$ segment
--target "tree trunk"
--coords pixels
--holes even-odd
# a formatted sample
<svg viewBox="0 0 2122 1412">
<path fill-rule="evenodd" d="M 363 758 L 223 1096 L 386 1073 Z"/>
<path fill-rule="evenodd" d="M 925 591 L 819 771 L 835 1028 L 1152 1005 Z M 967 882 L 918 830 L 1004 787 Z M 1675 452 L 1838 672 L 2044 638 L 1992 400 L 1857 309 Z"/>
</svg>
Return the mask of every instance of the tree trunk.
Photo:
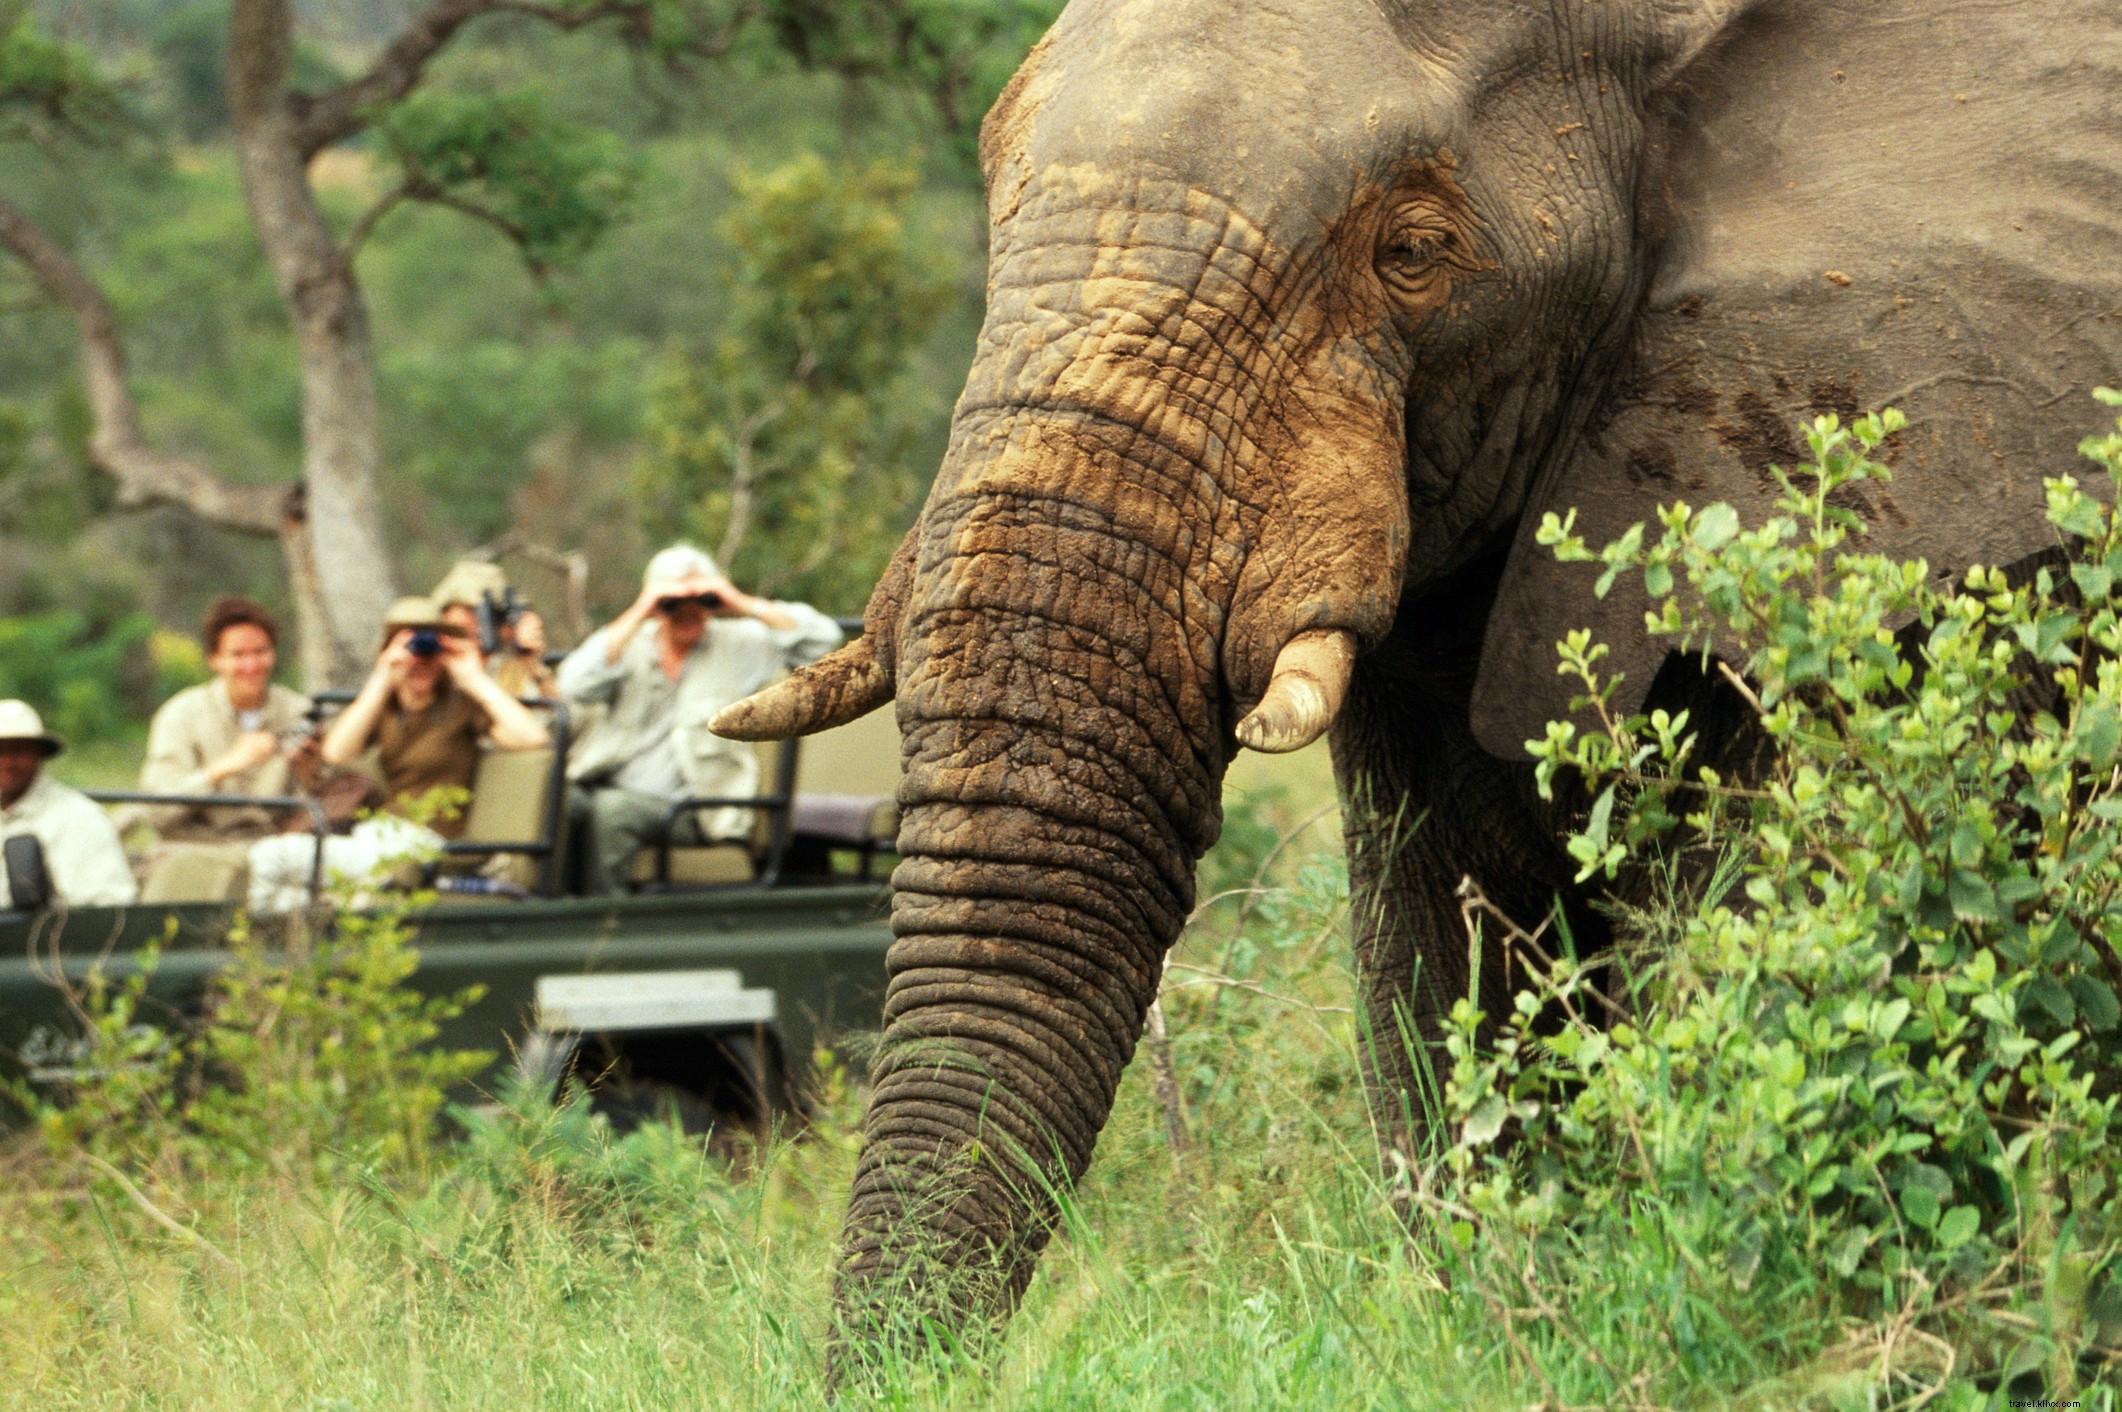
<svg viewBox="0 0 2122 1412">
<path fill-rule="evenodd" d="M 302 666 L 310 688 L 354 682 L 366 668 L 377 629 L 394 593 L 378 488 L 379 434 L 370 326 L 349 258 L 318 208 L 307 178 L 307 148 L 289 77 L 293 44 L 291 0 L 237 0 L 232 9 L 229 96 L 238 161 L 252 220 L 297 334 L 302 385 L 303 505 L 300 526 L 287 528 L 303 542 L 288 545 L 290 576 L 302 628 Z"/>
</svg>

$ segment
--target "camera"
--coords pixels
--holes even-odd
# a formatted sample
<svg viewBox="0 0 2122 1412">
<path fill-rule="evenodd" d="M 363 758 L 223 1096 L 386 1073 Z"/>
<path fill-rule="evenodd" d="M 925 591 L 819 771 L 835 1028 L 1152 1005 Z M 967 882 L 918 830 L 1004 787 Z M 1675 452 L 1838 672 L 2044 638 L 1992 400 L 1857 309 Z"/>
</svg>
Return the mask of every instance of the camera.
<svg viewBox="0 0 2122 1412">
<path fill-rule="evenodd" d="M 498 594 L 491 591 L 484 592 L 475 607 L 480 648 L 483 655 L 492 657 L 503 644 L 502 634 L 505 629 L 512 629 L 529 609 L 529 603 L 511 585 Z"/>
<path fill-rule="evenodd" d="M 407 650 L 412 657 L 424 659 L 439 657 L 442 651 L 441 636 L 436 630 L 423 628 L 415 630 L 408 643 Z"/>
</svg>

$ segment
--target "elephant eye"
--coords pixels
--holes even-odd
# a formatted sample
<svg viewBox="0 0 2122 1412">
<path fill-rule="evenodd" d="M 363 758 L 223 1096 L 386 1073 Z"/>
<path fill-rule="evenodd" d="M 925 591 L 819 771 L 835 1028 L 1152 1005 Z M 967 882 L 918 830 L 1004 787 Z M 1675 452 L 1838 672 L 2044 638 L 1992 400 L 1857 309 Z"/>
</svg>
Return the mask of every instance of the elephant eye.
<svg viewBox="0 0 2122 1412">
<path fill-rule="evenodd" d="M 1463 263 L 1459 257 L 1457 233 L 1449 224 L 1433 218 L 1402 224 L 1385 239 L 1376 260 L 1379 277 L 1391 294 L 1405 303 L 1428 305 L 1443 294 L 1449 274 Z"/>
<path fill-rule="evenodd" d="M 1409 265 L 1426 265 L 1434 262 L 1443 254 L 1449 239 L 1443 232 L 1425 231 L 1404 233 L 1395 237 L 1384 252 L 1386 258 L 1396 264 Z"/>
</svg>

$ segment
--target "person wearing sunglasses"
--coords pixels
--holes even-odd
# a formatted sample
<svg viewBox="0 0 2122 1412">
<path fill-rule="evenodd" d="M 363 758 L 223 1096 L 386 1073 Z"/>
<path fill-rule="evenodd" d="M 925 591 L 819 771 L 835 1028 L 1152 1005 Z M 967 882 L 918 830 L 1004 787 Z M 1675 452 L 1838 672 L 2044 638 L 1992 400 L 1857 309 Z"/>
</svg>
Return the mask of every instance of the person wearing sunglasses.
<svg viewBox="0 0 2122 1412">
<path fill-rule="evenodd" d="M 571 752 L 569 810 L 577 883 L 587 893 L 617 893 L 629 887 L 636 851 L 659 840 L 672 804 L 683 798 L 753 796 L 759 792 L 759 766 L 751 747 L 713 735 L 707 724 L 721 709 L 752 693 L 785 671 L 811 662 L 840 644 L 843 635 L 833 619 L 807 604 L 764 599 L 738 589 L 704 550 L 677 543 L 650 559 L 639 597 L 614 622 L 587 637 L 557 668 L 558 688 L 572 703 L 605 707 L 604 719 Z M 682 818 L 671 841 L 684 844 L 745 839 L 752 829 L 751 810 L 721 806 Z"/>
</svg>

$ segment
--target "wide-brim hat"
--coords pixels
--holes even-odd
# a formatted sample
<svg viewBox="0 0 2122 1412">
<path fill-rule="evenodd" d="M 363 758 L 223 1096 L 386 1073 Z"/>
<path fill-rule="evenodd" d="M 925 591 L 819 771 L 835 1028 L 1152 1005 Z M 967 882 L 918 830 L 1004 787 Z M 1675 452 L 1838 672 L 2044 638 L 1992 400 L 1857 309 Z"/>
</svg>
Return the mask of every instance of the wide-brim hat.
<svg viewBox="0 0 2122 1412">
<path fill-rule="evenodd" d="M 508 578 L 501 565 L 487 561 L 463 560 L 455 564 L 428 596 L 434 604 L 445 606 L 460 603 L 476 607 L 484 597 L 503 598 L 509 587 Z"/>
<path fill-rule="evenodd" d="M 60 737 L 46 730 L 38 713 L 27 703 L 18 699 L 0 700 L 0 742 L 28 740 L 39 744 L 47 757 L 55 756 L 66 748 L 65 743 Z"/>
<path fill-rule="evenodd" d="M 385 615 L 383 626 L 383 639 L 386 644 L 399 631 L 409 629 L 416 631 L 425 630 L 452 637 L 462 637 L 466 635 L 462 628 L 444 618 L 441 607 L 432 598 L 410 596 L 397 599 Z"/>
</svg>

